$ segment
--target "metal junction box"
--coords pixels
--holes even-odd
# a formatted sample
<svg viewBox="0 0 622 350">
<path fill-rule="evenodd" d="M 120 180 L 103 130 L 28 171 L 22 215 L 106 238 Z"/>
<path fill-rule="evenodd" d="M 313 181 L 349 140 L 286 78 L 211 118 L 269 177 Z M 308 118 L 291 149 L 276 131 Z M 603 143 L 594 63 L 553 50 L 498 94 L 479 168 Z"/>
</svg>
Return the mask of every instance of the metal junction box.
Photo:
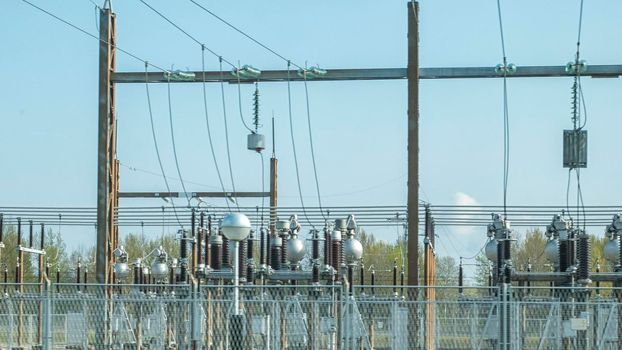
<svg viewBox="0 0 622 350">
<path fill-rule="evenodd" d="M 563 168 L 587 168 L 587 130 L 564 130 L 563 135 Z"/>
</svg>

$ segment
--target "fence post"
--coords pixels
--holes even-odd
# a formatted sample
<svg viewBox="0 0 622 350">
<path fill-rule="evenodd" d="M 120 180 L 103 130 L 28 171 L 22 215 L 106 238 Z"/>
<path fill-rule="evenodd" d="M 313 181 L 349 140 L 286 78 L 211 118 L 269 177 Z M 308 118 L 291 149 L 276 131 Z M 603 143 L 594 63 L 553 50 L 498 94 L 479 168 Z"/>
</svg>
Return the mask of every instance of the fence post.
<svg viewBox="0 0 622 350">
<path fill-rule="evenodd" d="M 51 349 L 52 338 L 51 321 L 52 305 L 50 291 L 50 281 L 46 278 L 43 283 L 44 289 L 43 293 L 44 299 L 42 307 L 43 310 L 42 315 L 43 319 L 42 330 L 42 349 L 47 350 Z"/>
</svg>

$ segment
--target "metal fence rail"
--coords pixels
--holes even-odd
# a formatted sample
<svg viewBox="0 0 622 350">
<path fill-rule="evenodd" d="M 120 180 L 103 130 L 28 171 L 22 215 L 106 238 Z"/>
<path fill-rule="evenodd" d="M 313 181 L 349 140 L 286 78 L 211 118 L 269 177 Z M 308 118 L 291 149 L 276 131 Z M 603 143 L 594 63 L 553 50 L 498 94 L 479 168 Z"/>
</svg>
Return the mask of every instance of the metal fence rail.
<svg viewBox="0 0 622 350">
<path fill-rule="evenodd" d="M 512 287 L 509 300 L 506 304 L 501 303 L 498 288 L 433 287 L 436 300 L 423 300 L 424 288 L 357 286 L 350 292 L 341 286 L 241 286 L 241 311 L 236 313 L 232 305 L 233 286 L 227 285 L 100 285 L 0 284 L 0 291 L 4 291 L 0 300 L 0 349 L 278 349 L 502 349 L 621 349 L 621 289 Z M 500 309 L 507 306 L 509 323 L 509 344 L 504 348 L 500 331 Z"/>
</svg>

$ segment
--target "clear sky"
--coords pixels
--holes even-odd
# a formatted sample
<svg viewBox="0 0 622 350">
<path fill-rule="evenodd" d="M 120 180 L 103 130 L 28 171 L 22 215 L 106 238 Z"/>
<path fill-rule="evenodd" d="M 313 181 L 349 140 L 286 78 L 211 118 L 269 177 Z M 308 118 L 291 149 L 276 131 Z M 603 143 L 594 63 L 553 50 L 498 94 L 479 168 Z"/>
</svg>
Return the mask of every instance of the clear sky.
<svg viewBox="0 0 622 350">
<path fill-rule="evenodd" d="M 0 135 L 0 206 L 95 206 L 96 192 L 98 42 L 50 18 L 17 0 L 0 2 L 0 69 L 4 82 L 0 87 L 1 120 Z M 318 170 L 325 205 L 404 205 L 406 201 L 406 81 L 378 81 L 372 82 L 309 83 Z M 406 67 L 406 1 L 298 1 L 276 0 L 272 1 L 200 1 L 206 6 L 297 63 L 333 68 Z M 502 204 L 502 100 L 501 80 L 421 81 L 421 186 L 425 192 L 422 198 L 436 204 L 466 203 L 496 205 Z M 565 202 L 567 172 L 561 166 L 561 136 L 563 128 L 570 128 L 570 78 L 509 80 L 509 101 L 511 148 L 508 204 L 561 205 Z M 467 66 L 494 66 L 502 61 L 495 1 L 422 0 L 420 19 L 420 61 L 422 67 Z M 518 65 L 563 65 L 574 58 L 580 0 L 502 0 L 508 60 Z M 619 175 L 622 171 L 618 131 L 622 129 L 620 79 L 583 79 L 588 114 L 589 168 L 581 173 L 586 205 L 620 204 Z M 119 46 L 159 66 L 198 70 L 201 63 L 201 48 L 136 0 L 114 1 Z M 174 121 L 181 170 L 185 179 L 208 186 L 188 185 L 188 191 L 215 190 L 218 184 L 208 152 L 200 84 L 179 84 L 172 87 Z M 153 5 L 227 59 L 263 69 L 285 69 L 286 64 L 186 1 L 150 0 Z M 118 159 L 127 166 L 159 172 L 151 138 L 144 84 L 118 86 Z M 590 64 L 619 64 L 622 52 L 619 40 L 622 30 L 622 2 L 613 0 L 585 1 L 581 55 Z M 286 84 L 265 83 L 260 85 L 262 122 L 267 127 L 272 110 L 276 116 L 277 152 L 280 162 L 281 205 L 299 205 L 288 129 Z M 246 149 L 246 132 L 239 120 L 236 86 L 225 86 L 237 190 L 260 190 L 259 157 Z M 308 143 L 303 85 L 296 82 L 293 86 L 293 106 L 304 194 L 308 205 L 316 205 Z M 156 129 L 167 175 L 176 177 L 168 124 L 166 85 L 151 86 Z M 89 0 L 32 1 L 93 33 L 97 33 L 94 6 Z M 437 247 L 441 254 L 472 256 L 485 240 L 485 227 L 480 229 L 452 228 L 438 232 L 441 240 L 454 242 Z M 121 191 L 164 191 L 162 178 L 121 167 Z M 208 86 L 208 95 L 220 167 L 226 169 L 220 96 L 217 84 Z M 94 242 L 93 228 L 71 231 L 70 247 Z M 143 64 L 119 52 L 118 71 L 143 71 Z M 252 86 L 241 87 L 244 115 L 250 119 Z M 121 201 L 121 205 L 163 205 L 157 202 Z M 207 69 L 217 70 L 218 60 L 207 55 Z M 395 230 L 381 231 L 385 239 L 394 240 Z M 173 190 L 182 190 L 179 182 L 172 182 Z"/>
</svg>

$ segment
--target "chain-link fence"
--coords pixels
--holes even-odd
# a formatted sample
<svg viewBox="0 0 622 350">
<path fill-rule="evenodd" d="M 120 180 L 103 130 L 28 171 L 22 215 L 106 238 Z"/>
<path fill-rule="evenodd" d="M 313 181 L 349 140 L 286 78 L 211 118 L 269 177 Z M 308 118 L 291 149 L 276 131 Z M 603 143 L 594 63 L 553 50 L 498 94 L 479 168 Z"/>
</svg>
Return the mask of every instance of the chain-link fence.
<svg viewBox="0 0 622 350">
<path fill-rule="evenodd" d="M 620 349 L 622 345 L 622 290 L 610 288 L 517 287 L 501 288 L 432 287 L 424 288 L 355 286 L 352 293 L 341 286 L 299 286 L 291 285 L 241 286 L 238 291 L 231 285 L 120 285 L 111 286 L 63 284 L 0 284 L 0 349 L 295 349 L 357 349 Z"/>
</svg>

